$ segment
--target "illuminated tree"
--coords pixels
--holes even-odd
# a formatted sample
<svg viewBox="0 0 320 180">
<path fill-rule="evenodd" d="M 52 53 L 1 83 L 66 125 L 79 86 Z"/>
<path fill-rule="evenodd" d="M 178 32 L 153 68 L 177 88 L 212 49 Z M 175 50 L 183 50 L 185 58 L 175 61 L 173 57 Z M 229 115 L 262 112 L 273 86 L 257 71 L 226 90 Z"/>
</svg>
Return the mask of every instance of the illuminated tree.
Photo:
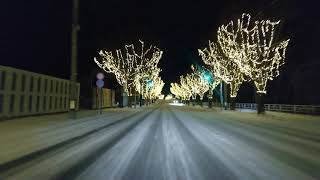
<svg viewBox="0 0 320 180">
<path fill-rule="evenodd" d="M 154 100 L 158 98 L 161 94 L 161 92 L 165 83 L 162 81 L 160 77 L 156 77 L 155 79 L 151 80 L 149 80 L 146 84 L 146 93 L 144 95 L 145 99 Z"/>
<path fill-rule="evenodd" d="M 187 88 L 191 90 L 192 101 L 196 100 L 196 96 L 199 95 L 200 97 L 201 102 L 202 102 L 204 95 L 209 89 L 209 85 L 205 79 L 201 76 L 201 73 L 197 72 L 193 72 L 195 73 L 188 74 L 184 77 L 180 77 L 181 79 L 181 84 L 187 85 L 189 87 Z"/>
<path fill-rule="evenodd" d="M 240 70 L 254 82 L 257 92 L 258 113 L 262 112 L 264 111 L 262 97 L 266 92 L 266 85 L 268 80 L 272 80 L 279 75 L 279 67 L 284 64 L 285 54 L 290 39 L 278 42 L 274 42 L 275 29 L 279 25 L 280 21 L 263 20 L 259 21 L 251 22 L 251 16 L 248 14 L 243 14 L 241 18 L 239 18 L 235 24 L 232 20 L 228 25 L 222 25 L 218 30 L 218 41 L 224 54 L 233 62 L 236 63 Z"/>
<path fill-rule="evenodd" d="M 213 67 L 211 66 L 209 66 L 209 69 L 204 67 L 196 66 L 196 68 L 193 67 L 195 66 L 191 66 L 191 68 L 197 76 L 201 78 L 201 80 L 202 80 L 209 85 L 209 89 L 208 98 L 211 99 L 213 98 L 213 91 L 220 83 L 222 81 L 218 78 L 214 76 L 214 74 L 209 70 Z"/>
<path fill-rule="evenodd" d="M 159 74 L 160 70 L 161 69 L 157 68 L 158 63 L 162 56 L 162 51 L 156 47 L 151 45 L 147 50 L 144 50 L 144 42 L 140 41 L 142 48 L 141 46 L 140 54 L 136 52 L 133 44 L 125 46 L 125 55 L 123 56 L 122 50 L 118 49 L 114 53 L 110 51 L 100 51 L 99 54 L 102 58 L 101 62 L 95 58 L 94 60 L 98 66 L 108 73 L 112 73 L 115 74 L 117 80 L 120 85 L 123 86 L 124 92 L 131 96 L 133 92 L 138 90 L 141 82 L 146 78 L 157 76 L 154 74 Z"/>
<path fill-rule="evenodd" d="M 170 91 L 175 97 L 175 98 L 179 99 L 184 100 L 183 91 L 179 84 L 175 83 L 171 83 Z"/>
<path fill-rule="evenodd" d="M 189 105 L 190 98 L 192 97 L 192 90 L 185 77 L 184 76 L 180 76 L 180 84 L 183 91 L 185 93 L 184 96 L 188 102 Z"/>
<path fill-rule="evenodd" d="M 143 71 L 143 73 L 138 73 L 135 78 L 135 88 L 138 93 L 144 96 L 144 92 L 145 92 L 147 87 L 147 83 L 148 81 L 152 81 L 158 78 L 161 71 L 161 69 L 159 68 L 155 68 L 149 71 Z"/>
<path fill-rule="evenodd" d="M 235 108 L 235 100 L 236 96 L 241 84 L 246 80 L 244 75 L 241 71 L 237 64 L 232 61 L 229 57 L 224 54 L 224 51 L 221 51 L 218 44 L 209 41 L 209 47 L 202 50 L 198 50 L 200 56 L 201 56 L 204 63 L 210 66 L 210 69 L 216 79 L 217 83 L 219 83 L 221 80 L 230 85 L 230 89 L 231 109 L 234 110 Z"/>
<path fill-rule="evenodd" d="M 183 101 L 187 101 L 190 100 L 191 95 L 191 93 L 192 95 L 191 90 L 187 89 L 189 88 L 184 88 L 183 86 L 178 84 L 179 83 L 171 83 L 170 91 L 174 96 L 175 94 L 175 97 Z"/>
</svg>

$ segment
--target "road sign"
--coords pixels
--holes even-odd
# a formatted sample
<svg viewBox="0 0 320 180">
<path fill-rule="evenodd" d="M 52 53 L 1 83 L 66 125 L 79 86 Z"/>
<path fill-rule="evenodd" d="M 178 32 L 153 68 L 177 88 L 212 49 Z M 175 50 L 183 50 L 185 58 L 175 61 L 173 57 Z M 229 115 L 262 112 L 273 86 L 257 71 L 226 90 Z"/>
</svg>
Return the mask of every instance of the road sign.
<svg viewBox="0 0 320 180">
<path fill-rule="evenodd" d="M 96 78 L 100 80 L 104 79 L 104 74 L 102 73 L 97 73 L 96 77 L 98 77 Z"/>
<path fill-rule="evenodd" d="M 104 81 L 102 80 L 97 80 L 96 82 L 96 86 L 100 88 L 102 88 L 104 85 Z"/>
</svg>

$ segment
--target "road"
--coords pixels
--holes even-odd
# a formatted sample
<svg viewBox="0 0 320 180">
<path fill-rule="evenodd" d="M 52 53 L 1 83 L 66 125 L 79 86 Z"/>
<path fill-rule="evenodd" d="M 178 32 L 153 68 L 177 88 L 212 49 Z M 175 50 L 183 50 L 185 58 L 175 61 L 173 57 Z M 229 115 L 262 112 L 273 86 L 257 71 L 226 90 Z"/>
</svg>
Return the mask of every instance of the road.
<svg viewBox="0 0 320 180">
<path fill-rule="evenodd" d="M 33 157 L 6 168 L 0 168 L 0 179 L 17 180 L 39 179 L 43 180 L 47 179 L 106 180 L 205 180 L 266 179 L 297 180 L 320 179 L 320 136 L 318 132 L 309 131 L 299 126 L 284 125 L 283 121 L 256 121 L 235 117 L 218 112 L 205 110 L 189 107 L 179 107 L 162 104 L 144 109 L 125 118 L 114 121 L 80 137 L 63 143 L 56 147 L 47 150 Z M 319 122 L 314 125 L 319 127 Z"/>
</svg>

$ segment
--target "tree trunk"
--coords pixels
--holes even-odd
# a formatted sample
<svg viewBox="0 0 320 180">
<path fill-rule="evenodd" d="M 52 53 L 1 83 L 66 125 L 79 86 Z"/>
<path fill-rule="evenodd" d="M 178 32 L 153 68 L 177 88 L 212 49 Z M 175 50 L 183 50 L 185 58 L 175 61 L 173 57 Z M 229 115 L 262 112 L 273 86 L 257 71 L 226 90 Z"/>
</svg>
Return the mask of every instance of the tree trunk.
<svg viewBox="0 0 320 180">
<path fill-rule="evenodd" d="M 208 107 L 211 108 L 212 108 L 212 98 L 209 98 L 208 101 Z"/>
<path fill-rule="evenodd" d="M 142 94 L 140 94 L 139 99 L 139 104 L 141 108 L 142 106 Z"/>
<path fill-rule="evenodd" d="M 235 110 L 236 108 L 236 100 L 235 102 L 236 97 L 230 97 L 230 110 Z"/>
<path fill-rule="evenodd" d="M 128 96 L 128 107 L 131 108 L 132 106 L 132 100 L 133 96 Z"/>
<path fill-rule="evenodd" d="M 225 110 L 227 110 L 227 105 L 228 101 L 227 97 L 228 99 L 228 84 L 224 82 L 223 89 L 223 94 L 224 98 L 222 99 L 224 99 L 223 103 L 225 103 L 223 105 Z"/>
<path fill-rule="evenodd" d="M 257 110 L 257 114 L 261 114 L 265 113 L 264 104 L 264 93 L 256 93 L 256 100 Z"/>
</svg>

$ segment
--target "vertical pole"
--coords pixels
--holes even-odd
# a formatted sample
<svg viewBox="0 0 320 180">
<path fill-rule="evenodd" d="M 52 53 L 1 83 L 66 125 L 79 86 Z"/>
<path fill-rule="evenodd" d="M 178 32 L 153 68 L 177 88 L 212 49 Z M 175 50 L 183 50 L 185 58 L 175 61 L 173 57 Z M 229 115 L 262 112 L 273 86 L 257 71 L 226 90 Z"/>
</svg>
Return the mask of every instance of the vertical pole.
<svg viewBox="0 0 320 180">
<path fill-rule="evenodd" d="M 103 88 L 99 88 L 100 90 L 100 114 L 102 114 L 103 100 Z"/>
<path fill-rule="evenodd" d="M 263 114 L 265 112 L 264 105 L 264 94 L 262 93 L 256 93 L 256 98 L 257 112 L 259 114 Z"/>
<path fill-rule="evenodd" d="M 139 98 L 140 102 L 140 107 L 142 107 L 142 90 L 143 92 L 142 84 L 142 80 L 140 80 L 140 100 Z"/>
<path fill-rule="evenodd" d="M 135 102 L 134 106 L 136 109 L 137 97 L 137 92 L 135 90 Z"/>
<path fill-rule="evenodd" d="M 221 82 L 220 85 L 220 99 L 221 107 L 225 106 L 224 105 L 223 91 L 223 82 Z"/>
<path fill-rule="evenodd" d="M 224 109 L 227 110 L 228 96 L 227 98 L 228 92 L 228 88 L 227 90 L 228 87 L 226 83 L 224 82 L 223 88 L 224 92 L 223 96 L 224 94 Z"/>
<path fill-rule="evenodd" d="M 71 44 L 71 74 L 70 81 L 71 79 L 71 84 L 70 101 L 73 101 L 75 105 L 75 109 L 71 110 L 70 113 L 72 119 L 75 119 L 76 117 L 76 109 L 78 105 L 79 102 L 77 102 L 78 96 L 76 91 L 77 75 L 77 32 L 79 29 L 78 18 L 79 4 L 79 0 L 73 0 L 72 19 L 72 25 Z"/>
</svg>

